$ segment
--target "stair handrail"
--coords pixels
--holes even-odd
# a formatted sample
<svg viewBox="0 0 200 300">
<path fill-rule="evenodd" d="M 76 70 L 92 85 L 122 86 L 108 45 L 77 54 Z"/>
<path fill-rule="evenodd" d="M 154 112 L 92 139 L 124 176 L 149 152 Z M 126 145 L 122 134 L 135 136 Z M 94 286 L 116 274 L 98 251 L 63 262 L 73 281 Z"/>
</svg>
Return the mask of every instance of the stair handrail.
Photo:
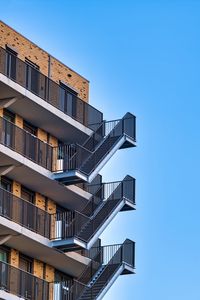
<svg viewBox="0 0 200 300">
<path fill-rule="evenodd" d="M 97 134 L 98 130 L 103 126 L 104 126 L 103 130 L 104 134 L 104 136 L 102 136 L 102 141 L 114 128 L 122 119 L 115 119 L 113 120 L 108 120 L 110 121 L 102 120 L 102 121 L 99 126 L 92 134 L 92 135 L 87 138 L 82 145 L 85 146 L 85 143 L 86 145 L 88 141 L 93 138 L 94 135 Z M 115 125 L 115 126 L 110 128 L 110 129 L 107 133 L 105 129 L 106 129 L 106 124 L 109 124 L 112 123 L 110 124 L 114 123 Z M 93 151 L 96 150 L 95 148 Z"/>
<path fill-rule="evenodd" d="M 79 276 L 76 280 L 73 281 L 76 283 L 77 283 L 77 282 L 83 285 L 84 288 L 85 286 L 86 288 L 87 284 L 82 282 L 81 279 L 88 268 L 92 267 L 92 265 L 94 262 L 99 263 L 95 260 L 100 253 L 101 255 L 101 246 L 96 246 L 98 247 L 94 246 L 96 247 L 92 247 L 89 251 L 96 249 L 97 249 L 97 252 L 93 258 L 91 258 L 91 260 L 89 264 L 90 265 L 87 265 Z M 73 289 L 74 282 L 73 285 L 69 288 L 72 289 Z"/>
<path fill-rule="evenodd" d="M 99 186 L 99 187 L 95 194 L 93 195 L 92 196 L 81 211 L 82 213 L 86 208 L 86 207 L 90 205 L 91 203 L 92 202 L 93 202 L 95 197 L 99 198 L 98 197 L 97 195 L 96 197 L 97 193 L 99 193 L 104 187 L 102 182 Z M 103 199 L 101 199 L 100 201 L 101 203 Z M 92 185 L 95 186 L 97 185 Z"/>
<path fill-rule="evenodd" d="M 99 142 L 96 148 L 92 151 L 91 151 L 83 146 L 85 145 L 81 145 L 77 143 L 71 144 L 65 144 L 60 147 L 70 146 L 71 145 L 75 146 L 75 150 L 74 154 L 70 157 L 69 156 L 68 163 L 69 165 L 73 165 L 73 161 L 75 158 L 75 169 L 81 170 L 81 172 L 87 175 L 90 175 L 96 167 L 97 163 L 95 163 L 93 167 L 90 171 L 89 173 L 83 172 L 85 171 L 80 169 L 83 167 L 83 166 L 88 160 L 97 150 L 106 139 L 108 139 L 117 128 L 121 122 L 122 125 L 120 129 L 120 134 L 119 136 L 117 135 L 118 138 L 112 146 L 113 147 L 116 145 L 121 135 L 125 135 L 128 136 L 135 141 L 135 132 L 133 137 L 132 137 L 125 132 L 124 125 L 124 121 L 130 119 L 135 119 L 135 117 L 133 114 L 129 113 L 128 113 L 121 119 L 119 119 L 111 121 L 107 121 L 105 124 L 114 123 L 112 122 L 117 122 L 113 128 L 106 134 L 100 143 Z M 79 163 L 81 164 L 77 165 L 78 158 L 77 160 L 78 153 L 77 149 L 81 149 L 87 152 L 88 154 L 87 158 L 86 158 Z M 101 162 L 110 150 L 108 150 L 103 154 L 101 158 L 98 162 L 98 164 L 101 163 Z M 58 147 L 54 147 L 54 149 L 58 149 Z M 56 171 L 60 171 L 62 170 L 58 170 Z M 65 157 L 62 158 L 65 159 Z M 129 115 L 131 116 L 126 116 Z M 104 124 L 103 122 L 101 123 Z M 134 127 L 135 129 L 135 124 Z"/>
<path fill-rule="evenodd" d="M 67 212 L 55 213 L 56 217 L 60 215 L 65 215 L 70 214 L 71 216 L 74 215 L 72 219 L 68 224 L 67 229 L 64 233 L 64 236 L 60 237 L 63 239 L 64 238 L 68 238 L 72 235 L 78 237 L 76 238 L 80 238 L 79 235 L 84 226 L 87 226 L 91 221 L 92 223 L 95 219 L 96 215 L 94 215 L 95 212 L 98 208 L 100 206 L 97 206 L 96 210 L 92 212 L 94 214 L 89 216 L 81 212 L 76 210 Z M 123 197 L 124 199 L 124 194 L 125 192 L 123 187 L 125 182 L 134 182 L 135 180 L 134 178 L 128 175 L 121 181 L 116 181 L 102 184 L 102 187 L 105 191 L 105 185 L 109 185 L 111 186 L 113 185 L 114 187 L 111 192 L 105 200 L 105 201 L 102 200 L 101 204 L 106 204 L 108 200 L 109 201 L 114 201 L 118 200 L 119 202 Z M 90 239 L 93 237 L 102 225 L 102 223 L 100 223 L 97 227 L 92 233 L 90 237 Z M 120 188 L 120 194 L 118 198 L 114 197 L 114 200 L 113 198 L 113 194 L 114 196 L 118 188 L 119 190 Z M 116 204 L 111 211 L 110 210 L 107 216 L 110 216 L 115 209 L 117 204 Z M 80 226 L 76 226 L 79 224 L 79 219 L 84 220 L 83 224 L 80 224 Z M 66 235 L 66 231 L 70 232 L 72 234 Z M 133 193 L 133 197 L 134 199 L 134 195 Z M 128 198 L 125 200 L 129 200 Z M 88 241 L 83 240 L 86 242 Z M 133 192 L 134 194 L 134 189 Z M 89 201 L 87 204 L 88 205 Z"/>
<path fill-rule="evenodd" d="M 104 126 L 104 122 L 105 122 L 103 119 L 101 123 L 98 124 L 100 124 L 97 128 L 91 135 L 92 136 L 90 136 L 86 139 L 82 145 L 84 148 L 86 143 L 87 144 L 89 140 L 93 138 L 93 137 L 101 127 L 103 124 Z"/>
<path fill-rule="evenodd" d="M 115 127 L 105 136 L 104 141 L 110 137 L 112 133 L 116 128 L 119 124 L 118 122 Z M 123 124 L 124 120 L 129 119 L 135 118 L 135 116 L 131 114 L 133 116 L 129 117 L 126 117 L 126 115 L 121 119 L 120 120 L 122 123 Z M 89 173 L 87 173 L 82 170 L 80 171 L 83 173 L 87 175 L 89 175 L 93 172 L 96 167 L 96 163 L 92 169 L 91 169 Z M 122 134 L 126 134 L 124 135 L 131 137 L 123 132 L 118 136 L 118 138 L 113 145 L 113 147 L 116 145 L 120 138 Z M 107 154 L 110 150 L 104 153 L 104 154 L 98 162 L 99 165 L 103 160 Z M 90 155 L 82 164 L 79 168 L 79 171 L 83 165 L 84 164 L 85 164 L 90 157 Z M 101 144 L 91 153 L 91 155 L 95 153 L 95 152 Z M 123 128 L 122 128 L 122 131 L 125 129 Z M 133 137 L 134 141 L 136 141 L 135 138 L 134 139 Z M 125 126 L 121 126 L 123 127 Z"/>
<path fill-rule="evenodd" d="M 123 263 L 130 265 L 129 263 L 125 261 L 124 256 L 124 251 L 127 249 L 125 248 L 127 245 L 131 245 L 132 251 L 131 255 L 133 256 L 133 262 L 131 265 L 132 268 L 135 268 L 135 258 L 134 260 L 135 254 L 135 242 L 132 241 L 128 239 L 126 239 L 123 244 L 115 244 L 113 245 L 101 246 L 100 249 L 102 259 L 102 263 L 105 267 L 102 272 L 102 273 L 106 270 L 109 265 L 115 264 L 119 266 L 116 269 L 109 277 L 105 282 L 98 294 L 104 289 L 107 284 L 111 279 L 112 274 L 112 278 L 119 268 Z M 93 286 L 94 288 L 95 284 L 95 280 L 91 285 L 81 283 L 78 279 L 74 280 L 74 285 L 70 288 L 73 289 L 77 290 L 75 285 L 80 286 L 81 284 L 81 290 L 82 294 L 80 296 L 80 291 L 78 295 L 77 296 L 77 292 L 74 296 L 78 299 L 77 297 L 81 297 L 84 293 L 85 291 L 90 290 L 92 295 Z M 115 263 L 115 259 L 119 254 L 119 260 L 118 257 Z M 103 264 L 104 259 L 107 263 Z M 93 277 L 94 279 L 95 273 L 91 279 L 91 282 Z M 107 250 L 105 252 L 105 249 L 109 249 Z M 108 257 L 104 256 L 108 255 Z M 96 280 L 98 280 L 98 276 Z M 72 290 L 72 294 L 73 296 L 73 292 Z"/>
<path fill-rule="evenodd" d="M 113 256 L 106 265 L 103 271 L 104 272 L 107 268 L 108 266 L 112 264 L 111 262 L 113 261 L 114 257 L 116 257 L 118 253 L 120 253 L 120 257 L 121 259 L 119 263 L 118 263 L 119 265 L 113 273 L 112 276 L 113 277 L 114 275 L 118 270 L 121 265 L 121 264 L 126 263 L 129 265 L 131 265 L 124 261 L 124 249 L 127 244 L 128 244 L 132 245 L 133 251 L 133 265 L 132 263 L 131 267 L 135 268 L 135 242 L 128 239 L 126 239 L 123 244 L 117 244 L 120 246 Z M 102 291 L 111 279 L 112 278 L 108 278 L 107 282 L 106 280 L 105 282 L 98 294 Z M 89 288 L 93 289 L 94 284 Z M 102 247 L 106 247 L 108 246 L 104 246 Z"/>
<path fill-rule="evenodd" d="M 77 149 L 81 149 L 88 153 L 88 157 L 89 156 L 93 153 L 92 152 L 83 146 L 77 143 L 72 143 L 66 144 L 65 142 L 65 144 L 58 146 L 53 147 L 53 153 L 54 153 L 53 157 L 55 157 L 55 161 L 53 163 L 54 167 L 52 168 L 54 173 L 55 172 L 64 171 L 64 167 L 63 166 L 62 170 L 57 168 L 57 163 L 58 159 L 57 158 L 58 154 L 60 151 L 60 149 L 63 149 L 65 152 L 67 148 L 67 150 L 68 153 L 73 150 L 76 151 L 72 154 L 71 158 L 69 153 L 68 164 L 70 165 L 74 165 L 73 161 L 75 158 L 75 168 L 72 168 L 73 170 L 75 169 L 79 169 L 79 167 L 77 165 L 77 161 L 76 157 L 78 152 L 77 153 Z M 61 153 L 61 159 L 64 160 L 65 160 L 66 156 L 66 152 L 63 156 Z M 70 167 L 68 171 L 72 169 L 71 168 Z M 69 148 L 68 150 L 67 147 Z"/>
<path fill-rule="evenodd" d="M 116 120 L 106 121 L 102 121 L 102 122 L 98 128 L 86 141 L 90 139 L 95 133 L 96 135 L 96 131 L 102 126 L 104 126 L 105 123 L 113 123 L 118 122 L 109 132 L 106 136 L 103 137 L 101 142 L 98 143 L 97 147 L 94 147 L 96 148 L 92 150 L 92 151 L 88 149 L 85 147 L 84 146 L 86 142 L 85 141 L 83 145 L 81 145 L 77 143 L 73 144 L 76 145 L 78 147 L 79 147 L 85 150 L 86 151 L 90 152 L 90 154 L 86 160 L 86 162 L 88 158 L 89 160 L 90 155 L 94 154 L 97 149 L 101 144 L 102 141 L 103 143 L 103 140 L 107 138 L 111 131 L 112 132 L 114 129 L 119 123 L 122 119 L 118 119 Z M 77 156 L 77 152 L 75 152 L 73 156 L 70 159 L 71 161 L 74 157 L 75 156 Z M 81 164 L 80 167 L 78 169 L 82 168 L 81 167 Z"/>
<path fill-rule="evenodd" d="M 101 252 L 102 254 L 101 250 L 101 246 L 98 247 L 91 248 L 93 249 L 97 249 L 97 251 L 96 255 L 92 258 L 90 262 L 85 268 L 82 273 L 81 273 L 77 279 L 77 281 L 82 282 L 82 278 L 86 272 L 88 268 L 89 270 L 91 267 L 91 270 L 94 263 L 99 263 L 101 266 L 102 262 L 101 259 L 102 261 Z M 100 262 L 96 261 L 96 260 L 99 255 L 100 255 Z M 95 272 L 94 274 L 91 276 L 94 276 Z M 83 283 L 86 284 L 87 286 L 87 283 Z"/>
<path fill-rule="evenodd" d="M 105 205 L 107 202 L 108 201 L 112 201 L 119 200 L 119 202 L 122 198 L 123 196 L 121 193 L 121 197 L 118 198 L 120 199 L 110 199 L 118 187 L 119 188 L 122 184 L 123 186 L 123 181 L 119 181 L 119 184 L 109 197 L 104 201 L 103 202 Z M 92 235 L 91 233 L 90 239 L 93 237 L 102 225 L 101 223 L 100 223 L 94 231 L 93 229 Z M 92 215 L 89 221 L 88 219 L 88 224 L 90 221 L 93 222 L 95 220 L 96 214 L 93 219 L 93 217 Z M 110 211 L 108 216 L 110 216 L 115 208 L 115 207 Z M 86 243 L 87 241 L 86 239 L 86 241 L 84 240 Z"/>
<path fill-rule="evenodd" d="M 68 223 L 67 224 L 67 231 L 69 231 L 72 233 L 68 235 L 66 235 L 66 229 L 63 237 L 63 232 L 61 237 L 51 237 L 51 240 L 54 240 L 59 238 L 63 239 L 64 238 L 68 238 L 72 236 L 74 236 L 78 237 L 78 234 L 79 233 L 81 229 L 79 229 L 78 233 L 76 231 L 77 229 L 77 215 L 82 217 L 88 220 L 87 221 L 86 223 L 85 221 L 85 225 L 88 221 L 89 223 L 90 218 L 82 213 L 76 210 L 72 210 L 74 211 L 68 211 L 59 213 L 51 214 L 53 221 L 54 221 L 57 216 L 61 216 L 69 214 L 71 214 L 71 216 L 73 216 L 71 221 Z M 61 217 L 61 221 L 65 221 L 62 219 Z"/>
</svg>

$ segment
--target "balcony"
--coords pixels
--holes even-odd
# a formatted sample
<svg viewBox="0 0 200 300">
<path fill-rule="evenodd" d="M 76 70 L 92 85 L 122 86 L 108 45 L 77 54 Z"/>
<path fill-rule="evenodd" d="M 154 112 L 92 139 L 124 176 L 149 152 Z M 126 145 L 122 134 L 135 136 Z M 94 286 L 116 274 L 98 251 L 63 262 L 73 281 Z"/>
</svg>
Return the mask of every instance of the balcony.
<svg viewBox="0 0 200 300">
<path fill-rule="evenodd" d="M 56 220 L 57 232 L 56 236 L 53 240 L 53 246 L 64 251 L 71 248 L 76 250 L 80 248 L 90 249 L 97 240 L 100 235 L 107 227 L 115 216 L 121 211 L 134 210 L 135 208 L 135 179 L 130 176 L 126 176 L 123 181 L 101 184 L 97 190 L 95 186 L 88 186 L 92 189 L 96 191 L 91 199 L 81 212 L 73 211 L 66 212 L 57 214 L 55 218 Z"/>
<path fill-rule="evenodd" d="M 0 116 L 0 174 L 4 175 L 8 174 L 11 179 L 21 182 L 26 186 L 32 190 L 34 190 L 54 200 L 64 207 L 71 209 L 78 209 L 85 205 L 91 195 L 80 188 L 73 186 L 67 187 L 54 180 L 52 172 L 52 166 L 57 159 L 55 155 L 54 150 L 49 144 L 41 141 L 36 137 L 32 135 L 28 132 L 5 119 Z"/>
<path fill-rule="evenodd" d="M 82 253 L 67 252 L 59 251 L 52 247 L 52 243 L 50 239 L 55 237 L 57 233 L 56 221 L 54 215 L 52 215 L 21 198 L 15 196 L 11 193 L 1 188 L 0 189 L 0 244 L 5 244 L 5 245 L 18 250 L 25 254 L 36 258 L 53 266 L 57 269 L 76 277 L 81 273 L 90 261 L 87 255 L 82 256 Z"/>
<path fill-rule="evenodd" d="M 120 275 L 129 274 L 135 274 L 135 243 L 127 239 L 123 244 L 107 246 L 98 247 L 95 253 L 95 257 L 77 280 L 74 280 L 73 284 L 67 282 L 57 283 L 57 291 L 55 294 L 55 299 L 60 299 L 59 296 L 62 295 L 61 299 L 74 300 L 101 300 L 108 290 Z"/>
<path fill-rule="evenodd" d="M 14 300 L 21 299 L 31 300 L 35 299 L 40 300 L 89 300 L 102 299 L 102 298 L 115 281 L 119 275 L 128 274 L 133 274 L 135 267 L 135 243 L 127 239 L 123 244 L 104 246 L 100 246 L 92 249 L 90 254 L 93 258 L 90 263 L 78 277 L 74 280 L 70 280 L 63 282 L 52 282 L 50 283 L 31 274 L 0 260 L 0 295 L 1 299 L 10 299 Z"/>
<path fill-rule="evenodd" d="M 85 141 L 83 145 L 76 144 L 66 145 L 54 149 L 56 157 L 60 159 L 54 163 L 53 169 L 55 173 L 54 176 L 55 179 L 66 184 L 70 184 L 76 182 L 83 182 L 81 181 L 91 182 L 97 175 L 106 163 L 114 154 L 117 150 L 136 146 L 136 120 L 135 116 L 128 112 L 122 119 L 106 122 L 104 121 L 92 135 Z"/>
<path fill-rule="evenodd" d="M 26 299 L 34 300 L 32 299 L 43 300 L 48 300 L 50 295 L 49 284 L 47 281 L 38 278 L 31 274 L 21 270 L 8 264 L 4 262 L 0 261 L 0 295 L 1 299 L 20 299 Z M 9 294 L 11 294 L 15 295 L 17 297 L 13 297 Z"/>
<path fill-rule="evenodd" d="M 51 229 L 52 224 L 51 215 L 47 212 L 39 208 L 33 204 L 21 198 L 16 196 L 0 187 L 0 215 L 28 229 L 50 240 L 51 234 Z"/>
<path fill-rule="evenodd" d="M 75 142 L 82 143 L 99 125 L 103 119 L 102 113 L 90 105 L 74 95 L 69 93 L 66 89 L 50 79 L 28 64 L 4 49 L 0 47 L 0 86 L 1 96 L 0 103 L 1 107 L 9 107 L 10 110 L 22 116 L 23 118 L 28 120 L 36 126 L 45 130 L 62 141 L 65 142 Z"/>
</svg>

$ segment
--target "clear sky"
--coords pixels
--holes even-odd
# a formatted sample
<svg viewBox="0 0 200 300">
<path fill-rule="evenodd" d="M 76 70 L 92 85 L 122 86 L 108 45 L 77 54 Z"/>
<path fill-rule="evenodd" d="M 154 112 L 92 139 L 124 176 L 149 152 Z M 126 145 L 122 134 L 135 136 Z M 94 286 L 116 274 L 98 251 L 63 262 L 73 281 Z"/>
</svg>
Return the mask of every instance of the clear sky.
<svg viewBox="0 0 200 300">
<path fill-rule="evenodd" d="M 199 182 L 200 162 L 199 120 L 200 108 L 200 1 L 120 0 L 61 0 L 54 1 L 0 0 L 0 18 L 90 80 L 90 103 L 104 112 L 105 119 L 110 120 L 122 117 L 128 111 L 136 114 L 138 128 L 137 133 L 138 145 L 137 149 L 121 150 L 116 154 L 103 170 L 105 180 L 110 181 L 122 179 L 127 173 L 137 178 L 137 211 L 119 214 L 102 236 L 105 244 L 120 243 L 127 237 L 137 241 L 137 274 L 133 276 L 121 276 L 106 296 L 105 300 L 125 299 L 144 300 L 200 300 L 200 240 L 199 236 L 200 222 L 200 186 Z"/>
</svg>

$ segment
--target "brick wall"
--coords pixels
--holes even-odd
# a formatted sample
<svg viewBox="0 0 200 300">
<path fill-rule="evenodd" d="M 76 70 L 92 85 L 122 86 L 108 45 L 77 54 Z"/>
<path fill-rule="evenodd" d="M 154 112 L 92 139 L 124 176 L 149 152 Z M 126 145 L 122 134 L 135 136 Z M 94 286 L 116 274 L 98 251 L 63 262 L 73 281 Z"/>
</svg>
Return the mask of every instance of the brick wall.
<svg viewBox="0 0 200 300">
<path fill-rule="evenodd" d="M 23 60 L 27 58 L 39 66 L 42 73 L 47 76 L 50 74 L 50 78 L 58 83 L 60 80 L 67 84 L 78 91 L 78 96 L 83 100 L 87 102 L 88 101 L 89 85 L 89 81 L 65 65 L 35 44 L 26 38 L 4 23 L 0 20 L 0 46 L 5 48 L 5 44 L 12 47 L 17 50 L 19 58 Z M 50 64 L 50 69 L 48 68 Z"/>
</svg>

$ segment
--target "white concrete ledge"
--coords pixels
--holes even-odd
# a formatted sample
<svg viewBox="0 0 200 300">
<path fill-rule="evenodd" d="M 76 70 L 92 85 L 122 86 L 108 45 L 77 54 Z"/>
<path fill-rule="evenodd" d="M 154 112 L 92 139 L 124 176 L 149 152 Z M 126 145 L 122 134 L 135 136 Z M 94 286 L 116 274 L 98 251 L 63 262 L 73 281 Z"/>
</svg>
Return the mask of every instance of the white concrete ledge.
<svg viewBox="0 0 200 300">
<path fill-rule="evenodd" d="M 3 290 L 0 290 L 0 298 L 4 300 L 24 300 L 24 298 L 22 298 L 13 294 L 7 292 Z"/>
<path fill-rule="evenodd" d="M 36 104 L 47 110 L 52 114 L 59 118 L 88 135 L 88 136 L 92 134 L 93 131 L 89 128 L 85 126 L 60 110 L 51 104 L 50 104 L 46 101 L 28 90 L 1 73 L 0 74 L 0 81 L 16 91 L 24 97 L 28 98 Z"/>
</svg>

